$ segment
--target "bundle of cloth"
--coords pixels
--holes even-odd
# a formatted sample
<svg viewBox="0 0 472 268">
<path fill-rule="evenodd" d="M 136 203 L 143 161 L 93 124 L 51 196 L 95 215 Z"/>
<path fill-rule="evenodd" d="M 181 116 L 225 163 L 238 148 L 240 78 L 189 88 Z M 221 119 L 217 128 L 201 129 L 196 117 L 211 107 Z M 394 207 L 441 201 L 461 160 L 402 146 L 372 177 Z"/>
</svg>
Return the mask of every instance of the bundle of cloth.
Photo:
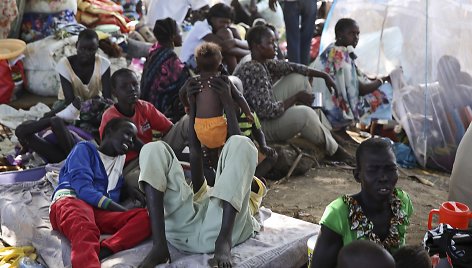
<svg viewBox="0 0 472 268">
<path fill-rule="evenodd" d="M 81 23 L 90 28 L 93 28 L 97 26 L 102 25 L 111 24 L 119 26 L 121 33 L 128 33 L 130 29 L 129 25 L 130 19 L 123 15 L 124 10 L 122 6 L 110 0 L 77 0 L 78 6 L 77 20 Z"/>
<path fill-rule="evenodd" d="M 125 16 L 131 20 L 135 20 L 138 21 L 141 17 L 141 12 L 140 8 L 141 2 L 140 0 L 112 0 L 116 3 L 122 6 L 124 11 L 124 16 Z"/>
<path fill-rule="evenodd" d="M 28 43 L 33 42 L 54 34 L 56 30 L 62 26 L 77 22 L 74 15 L 77 11 L 77 0 L 26 0 L 23 18 L 21 28 L 20 38 Z"/>
</svg>

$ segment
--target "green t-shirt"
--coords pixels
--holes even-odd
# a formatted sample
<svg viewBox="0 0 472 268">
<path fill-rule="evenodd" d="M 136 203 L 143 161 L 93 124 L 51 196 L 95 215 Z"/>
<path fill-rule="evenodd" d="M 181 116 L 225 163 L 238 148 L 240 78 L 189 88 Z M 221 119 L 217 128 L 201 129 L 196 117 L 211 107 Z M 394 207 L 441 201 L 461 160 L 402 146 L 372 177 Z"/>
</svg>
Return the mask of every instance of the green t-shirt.
<svg viewBox="0 0 472 268">
<path fill-rule="evenodd" d="M 344 246 L 355 240 L 366 240 L 370 238 L 361 231 L 351 228 L 351 223 L 349 215 L 349 206 L 346 202 L 346 196 L 341 196 L 329 204 L 326 208 L 320 221 L 321 224 L 342 236 Z M 399 246 L 392 248 L 386 248 L 390 251 L 396 249 L 406 244 L 405 243 L 406 228 L 409 224 L 409 219 L 413 211 L 412 203 L 407 193 L 399 189 L 395 189 L 394 193 L 400 202 L 401 204 L 400 208 L 398 212 L 403 215 L 401 223 L 397 225 L 397 228 L 399 236 Z"/>
</svg>

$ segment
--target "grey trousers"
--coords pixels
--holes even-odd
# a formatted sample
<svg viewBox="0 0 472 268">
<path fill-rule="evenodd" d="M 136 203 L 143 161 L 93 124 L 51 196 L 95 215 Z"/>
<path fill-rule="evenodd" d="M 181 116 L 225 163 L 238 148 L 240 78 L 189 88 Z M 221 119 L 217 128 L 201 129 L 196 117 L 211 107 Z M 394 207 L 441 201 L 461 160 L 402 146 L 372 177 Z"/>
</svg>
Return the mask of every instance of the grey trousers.
<svg viewBox="0 0 472 268">
<path fill-rule="evenodd" d="M 266 120 L 261 120 L 262 129 L 268 141 L 285 141 L 292 138 L 299 133 L 306 139 L 315 145 L 325 148 L 328 155 L 333 155 L 339 146 L 330 133 L 331 127 L 330 123 L 321 111 L 316 111 L 312 108 L 304 105 L 296 105 L 287 109 L 282 116 L 274 119 Z M 299 74 L 291 74 L 284 77 L 274 84 L 273 89 L 275 97 L 278 101 L 283 101 L 301 91 L 312 91 L 308 78 Z"/>
</svg>

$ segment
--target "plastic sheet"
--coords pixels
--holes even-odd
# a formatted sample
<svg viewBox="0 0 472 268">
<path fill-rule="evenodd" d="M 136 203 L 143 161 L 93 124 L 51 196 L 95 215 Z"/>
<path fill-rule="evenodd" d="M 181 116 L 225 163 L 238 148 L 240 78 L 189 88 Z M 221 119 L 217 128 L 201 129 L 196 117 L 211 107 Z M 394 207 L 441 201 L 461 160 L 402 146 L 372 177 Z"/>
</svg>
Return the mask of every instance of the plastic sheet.
<svg viewBox="0 0 472 268">
<path fill-rule="evenodd" d="M 334 27 L 338 19 L 348 17 L 356 19 L 361 31 L 360 40 L 356 50 L 358 66 L 368 75 L 386 75 L 397 66 L 402 66 L 403 74 L 393 85 L 394 89 L 393 112 L 395 119 L 400 122 L 407 134 L 418 161 L 420 165 L 451 171 L 457 147 L 472 118 L 472 54 L 469 49 L 472 38 L 472 2 L 468 0 L 443 0 L 439 1 L 427 0 L 336 0 L 328 16 L 323 33 L 320 51 L 334 40 Z"/>
</svg>

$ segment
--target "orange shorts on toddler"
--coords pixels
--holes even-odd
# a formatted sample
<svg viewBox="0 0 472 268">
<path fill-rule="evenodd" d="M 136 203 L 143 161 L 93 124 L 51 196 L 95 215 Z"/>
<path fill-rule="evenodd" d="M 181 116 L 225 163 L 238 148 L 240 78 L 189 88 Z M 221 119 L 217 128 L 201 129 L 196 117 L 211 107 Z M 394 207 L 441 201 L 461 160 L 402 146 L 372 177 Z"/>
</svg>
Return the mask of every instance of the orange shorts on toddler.
<svg viewBox="0 0 472 268">
<path fill-rule="evenodd" d="M 227 124 L 225 116 L 217 116 L 219 117 L 205 118 L 195 118 L 194 129 L 199 140 L 201 144 L 211 149 L 222 147 L 225 143 L 227 136 Z"/>
</svg>

